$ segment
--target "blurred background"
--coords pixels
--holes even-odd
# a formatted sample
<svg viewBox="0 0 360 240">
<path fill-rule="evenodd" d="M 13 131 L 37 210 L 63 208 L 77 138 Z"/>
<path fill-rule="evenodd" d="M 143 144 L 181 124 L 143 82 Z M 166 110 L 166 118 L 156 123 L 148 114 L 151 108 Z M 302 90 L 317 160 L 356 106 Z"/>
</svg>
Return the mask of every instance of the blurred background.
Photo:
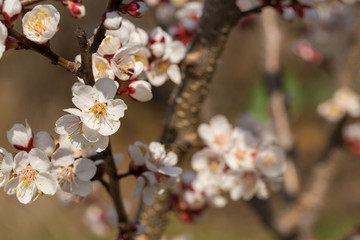
<svg viewBox="0 0 360 240">
<path fill-rule="evenodd" d="M 280 25 L 283 36 L 281 59 L 283 70 L 284 86 L 286 90 L 292 117 L 301 179 L 306 180 L 310 168 L 325 143 L 328 125 L 316 113 L 317 105 L 331 96 L 336 86 L 334 79 L 348 50 L 355 19 L 350 8 L 346 16 L 341 16 L 328 28 L 314 24 L 313 28 L 320 28 L 320 37 L 310 31 L 305 22 L 300 19 L 290 22 L 280 20 Z M 6 132 L 16 123 L 28 122 L 34 132 L 47 131 L 57 138 L 54 128 L 55 121 L 64 114 L 61 110 L 73 106 L 71 100 L 71 86 L 78 79 L 61 68 L 53 65 L 42 56 L 29 50 L 11 51 L 5 53 L 0 64 L 0 100 L 1 104 L 0 125 L 0 145 L 10 151 L 14 150 L 7 141 Z M 247 21 L 239 23 L 232 31 L 215 75 L 202 115 L 204 121 L 208 121 L 213 114 L 225 114 L 233 124 L 246 114 L 250 114 L 263 123 L 271 121 L 267 106 L 266 91 L 262 83 L 263 50 L 262 31 L 258 15 Z M 88 200 L 69 206 L 61 205 L 58 197 L 42 196 L 37 201 L 25 206 L 18 202 L 14 196 L 8 196 L 0 190 L 0 239 L 78 240 L 93 239 L 115 239 L 115 232 L 111 231 L 106 235 L 100 236 L 90 230 L 84 219 L 89 207 L 96 197 L 90 196 Z M 337 176 L 327 197 L 322 216 L 315 228 L 316 239 L 337 239 L 351 230 L 356 224 L 360 224 L 360 164 L 359 157 L 345 151 Z M 203 222 L 191 224 L 182 223 L 176 216 L 172 216 L 166 234 L 168 239 L 184 234 L 196 239 L 274 239 L 271 234 L 262 224 L 249 204 L 244 201 L 230 202 L 224 209 L 209 209 Z M 168 98 L 173 85 L 170 81 L 158 88 L 153 88 L 154 99 L 146 103 L 134 102 L 127 97 L 123 98 L 128 107 L 119 132 L 111 137 L 114 153 L 124 153 L 125 161 L 119 165 L 122 171 L 127 171 L 127 147 L 137 140 L 148 143 L 159 138 Z M 60 3 L 48 1 L 61 12 L 60 30 L 51 41 L 51 48 L 59 55 L 72 61 L 79 52 L 77 41 L 73 33 L 77 26 L 82 26 L 90 36 L 101 20 L 102 11 L 106 8 L 106 1 L 84 1 L 87 13 L 83 19 L 74 20 Z M 320 49 L 325 59 L 321 64 L 308 63 L 295 54 L 294 47 L 298 40 L 305 36 Z M 137 205 L 137 199 L 132 199 L 135 181 L 131 176 L 120 182 L 128 211 L 133 215 Z M 136 25 L 148 31 L 155 27 L 154 15 L 151 11 L 147 16 L 140 19 L 131 19 Z M 107 207 L 111 202 L 105 191 L 98 185 L 96 192 L 97 200 L 101 195 L 100 206 Z M 274 192 L 272 201 L 276 203 L 278 196 Z M 21 30 L 20 19 L 15 28 Z"/>
</svg>

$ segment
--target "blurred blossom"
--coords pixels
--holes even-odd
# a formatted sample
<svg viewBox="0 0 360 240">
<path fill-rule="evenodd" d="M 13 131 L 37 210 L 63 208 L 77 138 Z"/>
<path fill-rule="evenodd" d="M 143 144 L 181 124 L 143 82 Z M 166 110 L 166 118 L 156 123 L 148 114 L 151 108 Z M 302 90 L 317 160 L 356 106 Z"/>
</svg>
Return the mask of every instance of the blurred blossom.
<svg viewBox="0 0 360 240">
<path fill-rule="evenodd" d="M 319 115 L 323 117 L 327 120 L 331 122 L 337 122 L 346 115 L 348 115 L 351 117 L 360 117 L 360 99 L 357 93 L 347 87 L 342 87 L 335 92 L 332 98 L 320 104 L 317 109 Z"/>
<path fill-rule="evenodd" d="M 354 154 L 359 155 L 360 155 L 360 123 L 356 122 L 356 123 L 349 124 L 345 126 L 342 133 L 343 139 L 346 145 Z"/>
</svg>

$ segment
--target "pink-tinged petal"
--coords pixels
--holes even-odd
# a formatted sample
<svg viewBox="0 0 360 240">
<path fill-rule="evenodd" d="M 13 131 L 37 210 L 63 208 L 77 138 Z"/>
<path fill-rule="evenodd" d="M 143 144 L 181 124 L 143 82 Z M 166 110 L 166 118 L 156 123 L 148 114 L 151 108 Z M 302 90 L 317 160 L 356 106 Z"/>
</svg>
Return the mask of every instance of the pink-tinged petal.
<svg viewBox="0 0 360 240">
<path fill-rule="evenodd" d="M 16 192 L 15 188 L 16 189 L 17 189 L 20 183 L 20 177 L 15 177 L 17 178 L 14 178 L 8 181 L 9 182 L 5 185 L 4 190 L 8 195 L 14 195 Z"/>
<path fill-rule="evenodd" d="M 165 158 L 166 154 L 166 151 L 164 145 L 158 142 L 152 142 L 149 144 L 149 148 L 153 158 L 158 159 L 160 159 Z"/>
<path fill-rule="evenodd" d="M 74 115 L 64 115 L 57 120 L 55 124 L 56 125 L 55 130 L 55 132 L 61 135 L 76 133 L 80 131 L 81 122 L 79 117 L 78 117 Z"/>
<path fill-rule="evenodd" d="M 33 183 L 28 186 L 27 186 L 22 189 L 17 189 L 16 195 L 19 202 L 23 204 L 27 204 L 30 203 L 36 199 L 38 195 L 37 191 L 37 187 L 36 187 L 35 183 Z"/>
<path fill-rule="evenodd" d="M 54 151 L 56 146 L 54 141 L 50 134 L 44 131 L 43 131 L 36 133 L 34 137 L 33 146 L 40 149 L 46 153 L 49 158 Z"/>
<path fill-rule="evenodd" d="M 81 113 L 82 112 L 78 109 L 74 108 L 70 108 L 66 109 L 63 109 L 63 111 L 64 111 L 71 114 L 76 116 L 79 117 L 80 117 Z"/>
<path fill-rule="evenodd" d="M 141 176 L 137 178 L 137 182 L 135 188 L 134 195 L 133 193 L 133 198 L 136 198 L 143 190 L 145 186 L 145 181 L 144 177 L 141 177 Z"/>
<path fill-rule="evenodd" d="M 30 159 L 28 155 L 25 151 L 21 151 L 16 154 L 14 158 L 14 171 L 16 174 L 20 174 L 18 173 L 29 165 L 27 164 L 30 164 Z"/>
<path fill-rule="evenodd" d="M 128 152 L 131 159 L 133 163 L 137 166 L 143 166 L 145 163 L 145 159 L 148 159 L 149 157 L 149 153 L 148 146 L 142 142 L 136 141 L 134 144 L 129 146 Z"/>
<path fill-rule="evenodd" d="M 74 171 L 76 175 L 76 177 L 83 181 L 87 181 L 91 179 L 95 174 L 97 169 L 93 161 L 89 159 L 85 158 L 80 158 L 74 162 Z"/>
<path fill-rule="evenodd" d="M 56 193 L 58 185 L 55 176 L 47 172 L 39 172 L 41 173 L 37 174 L 36 179 L 37 186 L 40 191 L 45 194 L 52 195 L 53 195 Z"/>
<path fill-rule="evenodd" d="M 178 65 L 172 64 L 168 67 L 167 72 L 167 73 L 170 79 L 176 84 L 180 84 L 181 82 L 181 76 L 180 67 L 179 69 Z"/>
<path fill-rule="evenodd" d="M 51 164 L 47 156 L 42 150 L 36 148 L 32 148 L 28 155 L 28 156 L 30 160 L 30 165 L 36 170 L 40 172 L 45 172 L 49 170 L 51 166 Z"/>
<path fill-rule="evenodd" d="M 119 99 L 112 99 L 108 101 L 107 110 L 107 115 L 110 119 L 114 120 L 118 120 L 118 119 L 123 117 L 124 115 L 125 110 L 127 110 L 127 106 L 123 100 Z"/>
<path fill-rule="evenodd" d="M 31 129 L 26 122 L 26 128 L 24 125 L 20 124 L 16 124 L 8 131 L 7 132 L 7 138 L 10 144 L 20 146 L 26 149 L 33 136 L 32 133 Z"/>
<path fill-rule="evenodd" d="M 74 180 L 72 183 L 72 192 L 80 196 L 84 197 L 90 194 L 93 190 L 93 185 L 91 181 L 83 181 L 79 179 L 74 179 Z"/>
<path fill-rule="evenodd" d="M 182 173 L 182 169 L 178 167 L 166 166 L 159 168 L 159 172 L 165 175 L 176 177 L 180 175 Z"/>
<path fill-rule="evenodd" d="M 144 102 L 151 100 L 153 96 L 151 89 L 151 85 L 149 82 L 142 80 L 137 80 L 139 81 L 135 81 L 129 84 L 129 87 L 135 89 L 135 92 L 129 95 L 133 98 L 139 101 Z"/>
<path fill-rule="evenodd" d="M 51 159 L 52 164 L 56 167 L 60 167 L 58 166 L 64 167 L 72 165 L 74 162 L 74 157 L 72 151 L 68 149 L 64 148 L 59 148 L 52 156 L 52 161 Z"/>
<path fill-rule="evenodd" d="M 4 17 L 7 21 L 14 22 L 21 12 L 22 8 L 22 6 L 19 0 L 3 0 L 2 11 L 2 13 Z"/>
<path fill-rule="evenodd" d="M 120 121 L 118 120 L 112 120 L 105 117 L 103 121 L 100 124 L 98 132 L 102 135 L 105 136 L 109 136 L 117 132 L 120 127 Z"/>
<path fill-rule="evenodd" d="M 94 99 L 93 98 L 95 95 L 95 93 L 92 87 L 85 85 L 79 85 L 81 86 L 74 87 L 73 90 L 73 96 L 72 101 L 75 106 L 80 109 L 88 109 L 92 107 L 94 103 Z"/>
<path fill-rule="evenodd" d="M 151 44 L 150 49 L 152 53 L 156 58 L 160 58 L 164 55 L 165 51 L 165 44 L 163 43 L 153 43 L 155 44 Z"/>
<path fill-rule="evenodd" d="M 99 99 L 100 102 L 104 102 L 106 98 L 107 99 L 113 99 L 117 91 L 117 87 L 114 81 L 115 80 L 113 80 L 109 78 L 102 78 L 100 79 L 99 79 L 95 82 L 94 89 L 100 92 Z"/>
</svg>

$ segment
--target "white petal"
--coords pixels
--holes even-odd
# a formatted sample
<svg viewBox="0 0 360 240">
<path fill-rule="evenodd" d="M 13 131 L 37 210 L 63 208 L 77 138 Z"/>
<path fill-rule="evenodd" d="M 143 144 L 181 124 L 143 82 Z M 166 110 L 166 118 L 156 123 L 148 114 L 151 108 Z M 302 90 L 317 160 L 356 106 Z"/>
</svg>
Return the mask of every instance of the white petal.
<svg viewBox="0 0 360 240">
<path fill-rule="evenodd" d="M 117 91 L 117 87 L 114 81 L 115 80 L 113 80 L 109 78 L 103 78 L 97 80 L 94 86 L 94 89 L 100 92 L 101 95 L 98 97 L 102 96 L 103 98 L 102 100 L 100 97 L 99 101 L 102 102 L 106 99 L 113 99 Z"/>
<path fill-rule="evenodd" d="M 15 146 L 16 145 L 25 148 L 27 148 L 28 144 L 30 141 L 32 137 L 32 132 L 30 127 L 29 127 L 27 123 L 25 128 L 25 126 L 21 124 L 16 124 L 8 131 L 7 132 L 7 138 L 10 144 Z"/>
<path fill-rule="evenodd" d="M 139 81 L 135 81 L 129 84 L 129 87 L 134 88 L 135 92 L 129 95 L 133 98 L 139 101 L 144 102 L 151 100 L 153 96 L 151 89 L 151 84 L 148 83 L 148 82 L 141 80 L 137 80 Z"/>
<path fill-rule="evenodd" d="M 27 153 L 25 151 L 21 151 L 16 154 L 14 158 L 14 172 L 17 174 L 22 170 L 27 167 L 30 162 L 30 158 L 29 158 Z"/>
<path fill-rule="evenodd" d="M 74 87 L 73 89 L 73 93 L 74 97 L 72 99 L 73 104 L 78 108 L 81 109 L 87 109 L 93 106 L 94 102 L 93 98 L 91 97 L 94 97 L 95 93 L 92 87 L 85 85 L 80 85 L 82 86 Z"/>
<path fill-rule="evenodd" d="M 50 134 L 44 131 L 42 131 L 37 133 L 36 133 L 34 137 L 33 146 L 40 149 L 46 153 L 48 155 L 46 156 L 51 156 L 51 155 L 54 151 L 56 146 L 54 141 Z"/>
<path fill-rule="evenodd" d="M 152 205 L 154 201 L 153 196 L 153 189 L 150 187 L 145 187 L 143 191 L 143 199 L 144 203 L 145 203 L 150 206 L 151 205 Z"/>
<path fill-rule="evenodd" d="M 78 109 L 74 108 L 70 108 L 66 109 L 63 109 L 63 111 L 64 111 L 71 114 L 76 116 L 79 117 L 80 117 L 81 113 L 82 112 Z"/>
<path fill-rule="evenodd" d="M 75 178 L 73 183 L 72 184 L 72 192 L 79 195 L 80 196 L 84 197 L 90 194 L 93 190 L 93 183 L 90 181 L 84 181 Z"/>
<path fill-rule="evenodd" d="M 48 171 L 51 166 L 51 164 L 47 156 L 42 150 L 36 148 L 32 148 L 34 149 L 31 149 L 28 155 L 28 156 L 30 160 L 30 165 L 36 170 L 41 172 L 46 171 Z"/>
<path fill-rule="evenodd" d="M 145 179 L 142 177 L 138 177 L 133 196 L 133 198 L 135 198 L 141 193 L 144 188 L 145 184 Z"/>
<path fill-rule="evenodd" d="M 127 106 L 123 100 L 119 99 L 112 99 L 108 101 L 107 110 L 107 115 L 110 119 L 114 120 L 118 120 L 118 119 L 123 117 L 124 115 L 124 113 L 127 108 Z"/>
<path fill-rule="evenodd" d="M 33 183 L 28 186 L 22 189 L 18 189 L 16 193 L 17 198 L 21 204 L 27 204 L 35 200 L 37 197 L 38 196 L 36 184 L 34 183 Z"/>
<path fill-rule="evenodd" d="M 95 174 L 97 169 L 93 161 L 89 159 L 85 158 L 80 158 L 74 162 L 74 171 L 77 177 L 78 178 L 83 181 L 87 181 L 91 179 Z"/>
<path fill-rule="evenodd" d="M 167 59 L 172 63 L 178 64 L 180 61 L 184 59 L 186 53 L 186 49 L 184 45 L 179 41 L 172 41 L 172 42 L 166 45 L 165 53 L 163 58 L 167 60 Z"/>
<path fill-rule="evenodd" d="M 16 192 L 16 190 L 15 190 L 18 186 L 19 185 L 20 177 L 16 177 L 16 178 L 11 179 L 11 181 L 10 181 L 5 185 L 4 190 L 8 195 L 14 195 Z"/>
<path fill-rule="evenodd" d="M 167 73 L 170 79 L 176 84 L 180 84 L 181 82 L 181 76 L 180 69 L 177 65 L 173 64 L 172 64 L 168 67 L 167 72 Z"/>
<path fill-rule="evenodd" d="M 81 123 L 80 118 L 74 115 L 64 115 L 57 120 L 55 124 L 56 125 L 55 130 L 55 132 L 61 135 L 69 134 L 80 131 L 80 125 Z"/>
<path fill-rule="evenodd" d="M 45 194 L 52 195 L 53 195 L 56 193 L 58 185 L 56 180 L 55 176 L 47 172 L 41 172 L 37 174 L 36 179 L 38 189 Z"/>
<path fill-rule="evenodd" d="M 74 157 L 72 151 L 68 149 L 64 148 L 59 148 L 52 156 L 52 164 L 57 167 L 61 166 L 64 167 L 72 165 L 74 162 Z"/>
<path fill-rule="evenodd" d="M 159 172 L 164 174 L 167 175 L 175 177 L 179 176 L 182 172 L 182 169 L 178 167 L 166 166 L 159 168 Z"/>
<path fill-rule="evenodd" d="M 98 131 L 101 135 L 106 136 L 112 135 L 113 134 L 118 131 L 118 130 L 120 127 L 120 121 L 118 120 L 111 120 L 105 117 L 104 120 L 105 121 L 100 122 L 99 130 Z"/>
</svg>

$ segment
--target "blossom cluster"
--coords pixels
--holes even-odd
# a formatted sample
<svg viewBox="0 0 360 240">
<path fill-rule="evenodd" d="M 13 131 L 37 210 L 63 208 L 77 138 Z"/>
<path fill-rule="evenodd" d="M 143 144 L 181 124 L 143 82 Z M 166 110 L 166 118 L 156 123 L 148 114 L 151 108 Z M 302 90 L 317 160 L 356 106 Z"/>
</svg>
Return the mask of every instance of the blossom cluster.
<svg viewBox="0 0 360 240">
<path fill-rule="evenodd" d="M 44 194 L 53 195 L 58 191 L 70 192 L 81 196 L 85 196 L 92 192 L 92 184 L 91 180 L 94 176 L 96 172 L 96 167 L 93 161 L 84 157 L 75 159 L 73 152 L 69 148 L 63 147 L 61 143 L 56 143 L 49 133 L 42 131 L 34 134 L 27 122 L 26 126 L 19 124 L 15 124 L 7 133 L 8 141 L 20 152 L 10 153 L 3 148 L 0 148 L 0 187 L 4 187 L 5 192 L 9 195 L 16 195 L 17 199 L 23 204 L 27 204 L 35 200 L 40 196 Z"/>
<path fill-rule="evenodd" d="M 358 94 L 349 88 L 345 87 L 342 87 L 335 92 L 331 99 L 324 102 L 319 105 L 317 110 L 319 115 L 320 115 L 330 122 L 336 122 L 343 118 L 346 114 L 347 115 L 354 118 L 360 116 L 360 98 Z"/>
<path fill-rule="evenodd" d="M 217 115 L 210 120 L 210 124 L 201 124 L 197 130 L 206 147 L 193 155 L 191 164 L 196 173 L 188 173 L 183 175 L 182 182 L 182 192 L 181 197 L 184 199 L 178 207 L 183 220 L 189 221 L 199 218 L 204 209 L 209 205 L 220 207 L 226 206 L 227 200 L 224 196 L 224 192 L 229 192 L 231 200 L 237 200 L 241 199 L 248 200 L 255 196 L 262 199 L 268 198 L 269 194 L 269 188 L 275 190 L 279 188 L 282 181 L 282 176 L 284 172 L 286 158 L 283 150 L 273 144 L 262 142 L 251 133 L 238 127 L 233 128 L 225 117 L 221 115 Z"/>
<path fill-rule="evenodd" d="M 174 185 L 178 180 L 179 175 L 182 173 L 182 169 L 174 166 L 178 163 L 178 156 L 173 151 L 167 152 L 164 146 L 157 142 L 152 142 L 148 145 L 138 141 L 129 146 L 128 152 L 131 159 L 130 171 L 134 173 L 137 178 L 137 182 L 133 197 L 136 197 L 142 193 L 142 198 L 145 203 L 149 205 L 153 205 L 153 194 L 161 194 L 168 188 Z"/>
</svg>

